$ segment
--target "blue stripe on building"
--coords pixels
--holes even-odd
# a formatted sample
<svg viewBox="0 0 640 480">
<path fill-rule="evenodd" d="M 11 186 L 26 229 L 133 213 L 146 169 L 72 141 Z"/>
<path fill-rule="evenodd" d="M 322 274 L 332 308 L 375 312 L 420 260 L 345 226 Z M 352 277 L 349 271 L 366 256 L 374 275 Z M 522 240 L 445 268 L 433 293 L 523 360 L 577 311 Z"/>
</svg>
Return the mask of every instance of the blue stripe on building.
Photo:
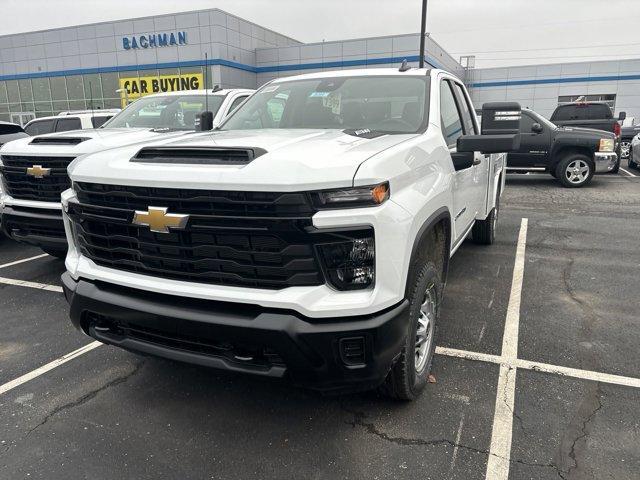
<svg viewBox="0 0 640 480">
<path fill-rule="evenodd" d="M 400 63 L 404 60 L 411 62 L 416 62 L 420 59 L 418 55 L 400 57 L 391 57 L 325 62 L 293 64 L 289 65 L 279 65 L 258 67 L 218 58 L 218 59 L 186 61 L 122 66 L 86 68 L 7 75 L 0 75 L 0 81 L 75 75 L 157 69 L 202 66 L 224 66 L 254 73 L 268 73 L 289 71 L 357 66 L 362 66 Z M 438 62 L 427 56 L 426 61 L 435 68 L 443 68 Z"/>
<path fill-rule="evenodd" d="M 480 82 L 472 83 L 470 86 L 474 88 L 502 87 L 529 85 L 552 84 L 574 83 L 595 82 L 620 81 L 625 81 L 640 80 L 640 74 L 631 74 L 625 75 L 621 74 L 619 75 L 593 76 L 585 77 L 546 78 L 544 79 L 534 79 L 514 80 L 498 81 Z"/>
</svg>

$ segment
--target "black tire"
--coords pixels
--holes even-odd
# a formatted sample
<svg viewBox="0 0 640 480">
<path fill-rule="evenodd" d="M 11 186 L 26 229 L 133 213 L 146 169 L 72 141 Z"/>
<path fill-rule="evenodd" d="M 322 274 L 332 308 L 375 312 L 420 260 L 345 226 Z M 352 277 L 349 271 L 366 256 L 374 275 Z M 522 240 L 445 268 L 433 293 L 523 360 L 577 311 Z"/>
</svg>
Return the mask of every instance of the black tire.
<svg viewBox="0 0 640 480">
<path fill-rule="evenodd" d="M 615 166 L 612 170 L 609 171 L 609 173 L 614 174 L 620 173 L 619 172 L 621 161 L 621 159 L 619 155 L 618 158 L 617 162 Z"/>
<path fill-rule="evenodd" d="M 472 231 L 472 238 L 475 243 L 483 245 L 492 245 L 495 241 L 495 235 L 499 213 L 499 205 L 500 195 L 499 192 L 496 198 L 496 206 L 492 210 L 485 220 L 477 221 L 474 225 Z"/>
<path fill-rule="evenodd" d="M 41 247 L 42 250 L 49 255 L 50 255 L 59 259 L 63 260 L 65 259 L 67 254 L 67 250 L 65 249 L 57 249 L 49 247 Z"/>
<path fill-rule="evenodd" d="M 395 399 L 410 401 L 416 399 L 427 384 L 435 350 L 435 340 L 440 309 L 440 298 L 442 291 L 441 277 L 432 261 L 416 258 L 412 264 L 411 284 L 408 285 L 409 317 L 407 324 L 407 334 L 399 357 L 389 372 L 384 383 L 380 388 L 381 392 L 385 395 Z M 433 313 L 429 318 L 429 326 L 428 333 L 430 340 L 424 340 L 424 355 L 419 357 L 416 350 L 419 320 L 424 320 L 422 309 L 426 299 L 433 308 Z M 421 363 L 419 368 L 417 362 Z"/>
<path fill-rule="evenodd" d="M 634 169 L 638 168 L 638 164 L 633 161 L 633 152 L 631 148 L 630 147 L 628 161 L 628 166 L 630 169 Z"/>
<path fill-rule="evenodd" d="M 591 159 L 585 155 L 577 153 L 571 153 L 564 157 L 558 164 L 556 168 L 556 174 L 558 179 L 565 188 L 579 188 L 584 186 L 591 182 L 594 174 L 594 165 Z M 580 172 L 578 180 L 571 180 L 576 178 L 573 172 L 569 172 L 568 170 L 570 166 L 577 168 L 580 170 L 585 167 L 589 167 L 586 172 Z"/>
</svg>

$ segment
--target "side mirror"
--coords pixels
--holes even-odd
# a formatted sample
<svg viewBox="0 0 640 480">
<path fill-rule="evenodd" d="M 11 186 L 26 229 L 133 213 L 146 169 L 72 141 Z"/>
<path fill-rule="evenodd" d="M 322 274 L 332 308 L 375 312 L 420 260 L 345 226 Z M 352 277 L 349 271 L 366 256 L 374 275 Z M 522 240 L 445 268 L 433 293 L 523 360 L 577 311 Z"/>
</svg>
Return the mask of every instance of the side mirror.
<svg viewBox="0 0 640 480">
<path fill-rule="evenodd" d="M 520 150 L 520 134 L 505 134 L 503 135 L 464 135 L 458 138 L 457 143 L 457 153 L 477 152 L 486 153 L 506 153 Z"/>
<path fill-rule="evenodd" d="M 209 131 L 213 129 L 213 113 L 210 111 L 205 111 L 201 113 L 196 117 L 195 126 L 195 131 Z"/>
<path fill-rule="evenodd" d="M 474 152 L 453 152 L 451 155 L 455 171 L 457 171 L 469 168 L 473 166 L 475 160 L 475 156 Z"/>
<path fill-rule="evenodd" d="M 624 111 L 620 111 L 619 114 L 618 120 L 623 121 L 626 119 L 626 112 Z"/>
<path fill-rule="evenodd" d="M 532 133 L 539 134 L 543 132 L 543 128 L 541 124 L 539 123 L 534 123 L 531 128 Z"/>
<path fill-rule="evenodd" d="M 482 110 L 482 135 L 493 135 L 516 134 L 520 133 L 521 107 L 519 103 L 515 102 L 493 102 L 484 104 Z"/>
</svg>

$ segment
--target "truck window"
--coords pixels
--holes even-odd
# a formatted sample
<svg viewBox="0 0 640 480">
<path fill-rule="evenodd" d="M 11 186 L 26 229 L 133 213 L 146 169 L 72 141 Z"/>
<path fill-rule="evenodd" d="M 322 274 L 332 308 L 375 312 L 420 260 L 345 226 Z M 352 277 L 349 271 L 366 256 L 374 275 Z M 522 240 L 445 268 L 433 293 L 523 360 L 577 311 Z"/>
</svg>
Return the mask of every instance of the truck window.
<svg viewBox="0 0 640 480">
<path fill-rule="evenodd" d="M 58 132 L 68 131 L 81 129 L 81 120 L 77 117 L 73 117 L 69 118 L 62 118 L 57 120 L 56 128 L 55 131 Z"/>
<path fill-rule="evenodd" d="M 453 83 L 455 90 L 457 94 L 458 101 L 461 106 L 462 117 L 464 124 L 464 129 L 466 134 L 472 135 L 478 133 L 474 122 L 472 118 L 472 113 L 473 109 L 470 105 L 467 97 L 462 86 L 457 83 Z"/>
<path fill-rule="evenodd" d="M 520 123 L 520 129 L 521 133 L 532 133 L 532 127 L 534 123 L 538 123 L 536 120 L 529 115 L 524 112 L 522 112 Z"/>
<path fill-rule="evenodd" d="M 111 116 L 93 116 L 95 117 L 91 117 L 91 121 L 93 128 L 97 128 L 101 127 L 104 123 L 111 118 L 113 117 Z"/>
<path fill-rule="evenodd" d="M 613 119 L 613 113 L 607 104 L 583 104 L 575 103 L 577 104 L 562 105 L 556 108 L 551 118 L 551 121 L 584 120 Z"/>
<path fill-rule="evenodd" d="M 45 134 L 53 132 L 53 127 L 54 121 L 52 118 L 47 120 L 34 121 L 25 127 L 25 132 L 31 136 Z"/>
<path fill-rule="evenodd" d="M 232 112 L 249 96 L 247 95 L 242 95 L 244 96 L 239 96 L 233 100 L 233 101 L 228 111 L 228 112 Z"/>
<path fill-rule="evenodd" d="M 446 81 L 441 81 L 440 86 L 440 103 L 441 125 L 442 133 L 448 146 L 451 147 L 455 147 L 458 138 L 463 135 L 462 121 L 460 117 L 453 93 L 448 82 Z"/>
</svg>

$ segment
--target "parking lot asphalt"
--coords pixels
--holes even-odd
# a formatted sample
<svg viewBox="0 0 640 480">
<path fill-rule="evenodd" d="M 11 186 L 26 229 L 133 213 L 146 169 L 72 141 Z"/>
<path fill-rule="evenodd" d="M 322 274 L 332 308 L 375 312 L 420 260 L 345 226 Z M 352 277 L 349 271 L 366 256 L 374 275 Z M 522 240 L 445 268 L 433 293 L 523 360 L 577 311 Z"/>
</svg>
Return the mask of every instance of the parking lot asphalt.
<svg viewBox="0 0 640 480">
<path fill-rule="evenodd" d="M 371 393 L 326 398 L 291 386 L 286 382 L 234 375 L 148 357 L 142 357 L 103 345 L 0 394 L 0 479 L 160 479 L 288 479 L 486 479 L 488 465 L 496 456 L 494 433 L 498 430 L 501 401 L 514 413 L 507 419 L 513 433 L 502 472 L 511 479 L 636 479 L 640 470 L 640 355 L 640 308 L 636 299 L 640 268 L 640 220 L 640 178 L 624 174 L 597 177 L 586 189 L 564 189 L 549 175 L 508 175 L 496 244 L 486 248 L 466 242 L 453 258 L 438 335 L 439 354 L 434 361 L 434 378 L 420 399 L 412 403 L 395 403 Z M 72 328 L 60 292 L 0 282 L 0 387 L 92 341 Z M 516 342 L 519 359 L 534 364 L 533 368 L 516 368 L 513 404 L 497 388 L 505 360 L 501 357 L 512 288 L 519 232 L 524 218 L 529 219 Z M 46 256 L 0 269 L 1 278 L 58 285 L 64 262 Z M 42 252 L 5 240 L 0 243 L 0 266 Z M 537 364 L 577 369 L 584 378 L 538 371 Z M 621 376 L 613 380 L 595 381 L 592 372 Z"/>
</svg>

